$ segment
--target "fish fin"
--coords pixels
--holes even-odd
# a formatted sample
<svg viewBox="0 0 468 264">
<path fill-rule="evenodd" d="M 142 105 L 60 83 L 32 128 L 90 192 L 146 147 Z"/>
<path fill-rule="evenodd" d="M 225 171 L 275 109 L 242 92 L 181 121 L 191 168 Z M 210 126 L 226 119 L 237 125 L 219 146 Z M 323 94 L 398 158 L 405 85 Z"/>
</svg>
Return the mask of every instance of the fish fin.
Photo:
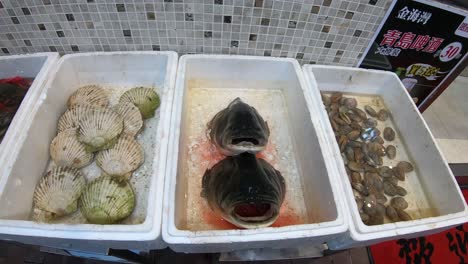
<svg viewBox="0 0 468 264">
<path fill-rule="evenodd" d="M 205 198 L 207 197 L 206 190 L 208 187 L 209 178 L 211 174 L 211 169 L 207 169 L 204 174 L 202 178 L 202 190 L 200 194 L 201 197 Z"/>
<path fill-rule="evenodd" d="M 265 123 L 265 128 L 266 132 L 268 135 L 269 136 L 270 135 L 270 131 L 269 126 L 267 121 L 263 122 Z"/>
</svg>

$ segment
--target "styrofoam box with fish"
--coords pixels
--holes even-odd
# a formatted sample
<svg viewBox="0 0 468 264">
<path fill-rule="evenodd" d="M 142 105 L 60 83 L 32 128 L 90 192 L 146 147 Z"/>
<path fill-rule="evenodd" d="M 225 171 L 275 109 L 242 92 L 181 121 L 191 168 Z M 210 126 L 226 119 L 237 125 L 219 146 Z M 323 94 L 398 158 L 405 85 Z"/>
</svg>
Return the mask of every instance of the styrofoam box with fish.
<svg viewBox="0 0 468 264">
<path fill-rule="evenodd" d="M 390 72 L 343 67 L 312 65 L 304 65 L 303 69 L 310 88 L 311 97 L 320 112 L 317 116 L 329 143 L 333 148 L 337 168 L 340 172 L 341 187 L 344 191 L 349 209 L 347 213 L 351 219 L 349 231 L 345 236 L 329 243 L 329 247 L 336 249 L 353 247 L 372 244 L 391 239 L 408 238 L 439 232 L 452 226 L 466 222 L 468 218 L 468 209 L 461 192 L 449 167 L 436 144 L 434 139 L 425 122 L 411 98 L 396 74 Z M 342 92 L 344 96 L 356 98 L 359 108 L 369 105 L 377 110 L 385 108 L 390 111 L 390 118 L 384 122 L 385 126 L 393 126 L 397 134 L 391 144 L 396 145 L 397 153 L 395 160 L 384 160 L 384 165 L 393 166 L 400 160 L 410 161 L 415 169 L 406 175 L 406 180 L 399 183 L 409 192 L 404 197 L 408 203 L 408 207 L 405 211 L 411 216 L 412 220 L 395 222 L 387 221 L 383 224 L 370 226 L 363 223 L 360 216 L 343 160 L 324 106 L 320 97 L 320 92 Z"/>
<path fill-rule="evenodd" d="M 15 77 L 25 78 L 33 80 L 16 113 L 11 121 L 0 145 L 0 168 L 6 168 L 11 157 L 11 150 L 17 148 L 18 138 L 26 135 L 22 132 L 21 127 L 31 122 L 31 110 L 45 86 L 45 82 L 59 57 L 58 53 L 49 52 L 51 53 L 41 53 L 20 55 L 0 56 L 0 79 L 9 79 Z M 0 178 L 4 177 L 5 171 L 1 171 Z"/>
<path fill-rule="evenodd" d="M 116 52 L 106 53 L 98 52 L 62 56 L 58 63 L 38 100 L 32 104 L 30 111 L 32 122 L 20 128 L 25 135 L 18 140 L 17 147 L 9 149 L 13 162 L 2 171 L 5 176 L 0 185 L 0 238 L 17 240 L 26 243 L 63 248 L 97 251 L 109 248 L 152 249 L 165 246 L 160 236 L 163 184 L 164 180 L 170 117 L 178 55 L 174 52 Z M 33 204 L 33 194 L 36 185 L 49 167 L 50 159 L 49 146 L 57 131 L 57 121 L 67 108 L 67 99 L 77 88 L 89 84 L 96 84 L 101 86 L 108 92 L 111 105 L 116 103 L 123 92 L 137 86 L 153 87 L 161 98 L 161 104 L 154 117 L 146 120 L 143 131 L 135 138 L 144 148 L 145 161 L 133 175 L 130 181 L 135 193 L 136 205 L 132 215 L 120 223 L 113 225 L 100 225 L 88 224 L 84 218 L 79 216 L 79 211 L 70 217 L 65 217 L 51 223 L 43 223 L 32 221 L 34 215 Z M 101 174 L 97 168 L 86 168 L 83 172 L 89 181 Z"/>
<path fill-rule="evenodd" d="M 166 181 L 163 223 L 163 238 L 175 251 L 192 252 L 216 252 L 250 248 L 290 248 L 306 242 L 321 244 L 346 231 L 347 225 L 343 211 L 343 202 L 337 189 L 333 161 L 324 137 L 316 127 L 311 117 L 315 114 L 312 110 L 310 99 L 303 95 L 308 94 L 298 61 L 292 59 L 215 55 L 186 55 L 181 57 L 178 69 L 171 127 L 170 150 L 168 154 L 168 177 Z M 207 133 L 207 124 L 217 112 L 225 108 L 237 97 L 257 110 L 269 126 L 270 136 L 264 151 L 258 154 L 282 174 L 286 184 L 285 199 L 280 209 L 279 217 L 271 226 L 251 229 L 240 229 L 234 226 L 212 210 L 205 199 L 201 197 L 202 179 L 205 171 L 224 158 L 209 139 Z"/>
</svg>

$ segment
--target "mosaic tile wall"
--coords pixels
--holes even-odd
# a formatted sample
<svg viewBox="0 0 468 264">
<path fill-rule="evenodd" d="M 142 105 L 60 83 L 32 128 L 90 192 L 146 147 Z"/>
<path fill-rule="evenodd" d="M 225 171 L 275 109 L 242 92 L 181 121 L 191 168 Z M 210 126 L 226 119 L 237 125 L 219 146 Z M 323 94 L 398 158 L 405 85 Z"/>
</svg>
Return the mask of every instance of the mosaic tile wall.
<svg viewBox="0 0 468 264">
<path fill-rule="evenodd" d="M 302 63 L 332 64 L 341 65 L 356 65 L 377 28 L 392 0 L 316 0 L 294 1 L 266 0 L 127 0 L 0 0 L 0 55 L 50 51 L 65 53 L 99 51 L 156 50 L 173 50 L 180 53 L 235 54 L 286 57 L 296 58 Z"/>
</svg>

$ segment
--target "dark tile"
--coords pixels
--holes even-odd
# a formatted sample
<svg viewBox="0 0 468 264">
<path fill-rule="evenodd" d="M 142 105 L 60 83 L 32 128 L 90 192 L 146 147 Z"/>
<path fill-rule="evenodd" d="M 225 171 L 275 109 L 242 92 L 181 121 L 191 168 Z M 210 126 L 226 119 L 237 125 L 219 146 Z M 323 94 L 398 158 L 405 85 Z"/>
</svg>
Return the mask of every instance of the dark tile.
<svg viewBox="0 0 468 264">
<path fill-rule="evenodd" d="M 262 18 L 261 21 L 261 25 L 266 26 L 268 26 L 270 22 L 270 19 L 266 18 Z"/>
<path fill-rule="evenodd" d="M 378 0 L 369 0 L 369 4 L 372 5 L 376 5 L 377 1 Z"/>
<path fill-rule="evenodd" d="M 325 6 L 330 6 L 332 1 L 333 0 L 323 0 L 323 1 L 322 5 Z"/>
<path fill-rule="evenodd" d="M 204 38 L 212 38 L 212 31 L 205 31 L 204 34 Z"/>
<path fill-rule="evenodd" d="M 49 46 L 49 50 L 52 52 L 57 52 L 57 48 L 54 46 Z"/>
<path fill-rule="evenodd" d="M 46 29 L 44 24 L 39 24 L 37 25 L 39 29 L 40 30 L 46 30 Z"/>
<path fill-rule="evenodd" d="M 152 50 L 155 51 L 160 51 L 161 49 L 160 50 L 160 45 L 152 45 Z"/>
<path fill-rule="evenodd" d="M 223 4 L 223 0 L 214 0 L 214 4 L 217 4 L 222 5 Z"/>
<path fill-rule="evenodd" d="M 263 7 L 263 0 L 255 0 L 254 7 Z"/>
<path fill-rule="evenodd" d="M 49 0 L 42 0 L 43 4 L 46 5 L 51 5 L 51 1 Z"/>
<path fill-rule="evenodd" d="M 14 38 L 12 34 L 11 33 L 7 33 L 6 36 L 8 40 L 13 40 Z"/>
<path fill-rule="evenodd" d="M 164 0 L 164 2 L 168 3 L 172 3 L 174 1 L 172 0 Z"/>
<path fill-rule="evenodd" d="M 131 37 L 131 30 L 123 30 L 123 35 L 126 37 Z"/>
<path fill-rule="evenodd" d="M 9 54 L 9 50 L 6 48 L 1 48 L 2 52 L 6 54 Z"/>
<path fill-rule="evenodd" d="M 194 21 L 194 18 L 192 13 L 185 13 L 185 21 Z"/>
<path fill-rule="evenodd" d="M 304 55 L 304 53 L 297 53 L 295 58 L 298 59 L 303 59 Z"/>
<path fill-rule="evenodd" d="M 30 40 L 24 40 L 25 45 L 28 46 L 32 46 L 32 44 Z"/>
<path fill-rule="evenodd" d="M 94 3 L 94 0 L 87 0 L 87 3 Z"/>
<path fill-rule="evenodd" d="M 230 46 L 231 47 L 238 47 L 239 43 L 239 41 L 235 40 L 233 41 L 231 41 Z"/>
<path fill-rule="evenodd" d="M 311 13 L 316 14 L 318 14 L 320 10 L 320 6 L 312 6 Z"/>
<path fill-rule="evenodd" d="M 223 20 L 225 24 L 226 23 L 231 23 L 232 19 L 232 16 L 224 16 Z"/>
<path fill-rule="evenodd" d="M 264 52 L 264 56 L 271 56 L 271 51 L 269 50 L 265 50 Z"/>
<path fill-rule="evenodd" d="M 24 15 L 31 15 L 31 13 L 29 9 L 25 7 L 26 8 L 22 8 L 22 11 Z"/>
<path fill-rule="evenodd" d="M 325 24 L 322 28 L 322 32 L 327 33 L 330 31 L 330 26 L 326 25 Z"/>
<path fill-rule="evenodd" d="M 20 24 L 20 23 L 17 17 L 11 17 L 12 22 L 15 24 Z"/>
<path fill-rule="evenodd" d="M 274 49 L 279 50 L 282 48 L 282 44 L 274 44 Z"/>
<path fill-rule="evenodd" d="M 66 14 L 66 17 L 68 21 L 75 21 L 74 15 L 72 14 Z"/>
<path fill-rule="evenodd" d="M 331 48 L 332 44 L 332 42 L 326 42 L 324 46 L 326 48 Z"/>
<path fill-rule="evenodd" d="M 249 37 L 249 41 L 256 41 L 257 39 L 257 35 L 255 34 L 250 34 Z"/>
<path fill-rule="evenodd" d="M 344 52 L 343 50 L 338 50 L 336 53 L 337 56 L 341 56 Z"/>
<path fill-rule="evenodd" d="M 79 49 L 77 45 L 71 45 L 71 47 L 72 51 L 76 52 L 80 50 Z"/>
<path fill-rule="evenodd" d="M 289 21 L 288 26 L 288 28 L 296 28 L 297 22 L 298 21 Z"/>
<path fill-rule="evenodd" d="M 56 31 L 56 32 L 59 38 L 60 37 L 65 37 L 65 36 L 63 31 Z"/>
<path fill-rule="evenodd" d="M 362 31 L 360 30 L 355 30 L 354 34 L 353 35 L 353 36 L 358 37 L 361 35 Z"/>
<path fill-rule="evenodd" d="M 354 14 L 354 13 L 349 11 L 347 12 L 346 13 L 345 18 L 348 19 L 352 19 Z"/>
<path fill-rule="evenodd" d="M 118 12 L 125 12 L 125 5 L 123 4 L 116 4 L 116 8 Z"/>
<path fill-rule="evenodd" d="M 4 8 L 4 7 L 1 1 L 0 2 L 0 8 Z"/>
<path fill-rule="evenodd" d="M 155 20 L 155 12 L 147 12 L 147 19 L 150 20 Z"/>
<path fill-rule="evenodd" d="M 316 62 L 314 61 L 310 61 L 309 64 L 316 64 Z"/>
</svg>

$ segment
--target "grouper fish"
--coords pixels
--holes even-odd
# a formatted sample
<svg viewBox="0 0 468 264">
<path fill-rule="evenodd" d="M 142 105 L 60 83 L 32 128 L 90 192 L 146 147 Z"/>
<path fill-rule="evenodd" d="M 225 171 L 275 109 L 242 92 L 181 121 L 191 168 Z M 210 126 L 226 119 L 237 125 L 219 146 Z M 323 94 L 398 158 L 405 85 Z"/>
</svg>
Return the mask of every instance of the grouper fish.
<svg viewBox="0 0 468 264">
<path fill-rule="evenodd" d="M 205 172 L 202 182 L 202 195 L 207 201 L 212 210 L 218 213 L 226 220 L 238 227 L 250 229 L 269 226 L 275 222 L 279 215 L 280 208 L 285 196 L 285 182 L 280 172 L 266 161 L 249 153 L 244 153 L 234 156 L 229 156 L 219 162 Z"/>
<path fill-rule="evenodd" d="M 263 150 L 266 146 L 270 133 L 268 125 L 260 115 L 255 108 L 243 102 L 240 98 L 235 98 L 227 107 L 216 114 L 208 124 L 209 133 L 212 143 L 216 145 L 220 152 L 228 156 L 237 155 L 244 152 L 253 153 L 257 153 Z"/>
</svg>

